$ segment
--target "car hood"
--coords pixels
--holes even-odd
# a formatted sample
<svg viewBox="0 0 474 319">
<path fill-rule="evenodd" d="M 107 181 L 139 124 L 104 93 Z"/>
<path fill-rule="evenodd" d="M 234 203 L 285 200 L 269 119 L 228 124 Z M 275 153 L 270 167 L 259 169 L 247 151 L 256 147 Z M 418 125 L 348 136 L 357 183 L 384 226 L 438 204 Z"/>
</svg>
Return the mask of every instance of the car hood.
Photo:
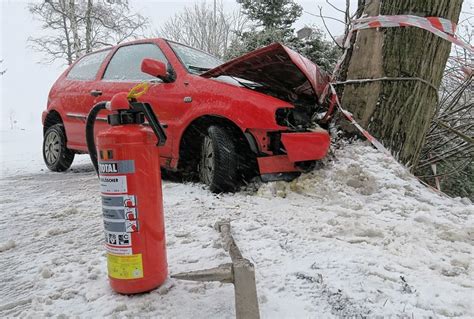
<svg viewBox="0 0 474 319">
<path fill-rule="evenodd" d="M 316 102 L 323 92 L 329 81 L 329 75 L 308 59 L 285 46 L 279 43 L 275 43 L 251 52 L 227 62 L 200 75 L 207 78 L 223 76 L 230 76 L 254 82 L 267 89 L 279 98 L 290 102 L 301 101 Z M 263 88 L 258 91 L 265 91 Z"/>
</svg>

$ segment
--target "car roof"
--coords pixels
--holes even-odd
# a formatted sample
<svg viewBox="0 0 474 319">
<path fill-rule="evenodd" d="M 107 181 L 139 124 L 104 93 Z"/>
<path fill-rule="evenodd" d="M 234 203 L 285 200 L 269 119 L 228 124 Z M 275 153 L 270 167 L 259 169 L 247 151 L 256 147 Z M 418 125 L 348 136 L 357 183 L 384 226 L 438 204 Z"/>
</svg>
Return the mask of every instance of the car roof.
<svg viewBox="0 0 474 319">
<path fill-rule="evenodd" d="M 80 57 L 81 60 L 82 58 L 96 53 L 105 51 L 112 50 L 119 47 L 135 44 L 142 43 L 157 42 L 157 40 L 160 40 L 169 41 L 169 40 L 162 38 L 144 38 L 146 39 L 141 39 L 124 42 L 111 46 L 103 47 L 103 48 L 92 51 Z"/>
</svg>

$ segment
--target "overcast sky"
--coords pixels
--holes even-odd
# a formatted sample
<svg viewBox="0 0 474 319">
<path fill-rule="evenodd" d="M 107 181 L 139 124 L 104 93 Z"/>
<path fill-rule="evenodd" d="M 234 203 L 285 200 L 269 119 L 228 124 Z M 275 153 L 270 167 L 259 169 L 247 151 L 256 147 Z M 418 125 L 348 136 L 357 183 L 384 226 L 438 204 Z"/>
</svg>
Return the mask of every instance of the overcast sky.
<svg viewBox="0 0 474 319">
<path fill-rule="evenodd" d="M 6 74 L 0 77 L 1 115 L 0 130 L 9 127 L 9 116 L 13 111 L 19 127 L 39 130 L 41 126 L 41 112 L 45 109 L 47 97 L 50 87 L 65 68 L 62 63 L 55 63 L 47 65 L 37 63 L 42 59 L 41 54 L 32 51 L 27 45 L 27 40 L 29 36 L 37 34 L 40 29 L 39 23 L 33 20 L 27 9 L 28 1 L 0 0 L 1 4 L 0 43 L 0 59 L 4 60 L 0 67 L 7 70 Z M 191 5 L 195 1 L 177 0 L 172 1 L 166 0 L 143 1 L 131 0 L 132 7 L 143 15 L 149 18 L 153 29 L 158 29 L 162 23 L 187 6 Z M 318 13 L 318 5 L 324 6 L 324 12 L 332 16 L 338 14 L 322 0 L 316 1 L 298 0 L 297 2 L 302 5 L 305 11 Z M 299 28 L 307 24 L 316 24 L 322 27 L 320 19 L 305 13 L 294 27 Z M 333 21 L 329 21 L 331 30 L 336 34 L 343 32 L 343 26 Z M 226 0 L 223 8 L 230 10 L 238 9 L 239 7 L 236 1 Z M 343 8 L 343 0 L 332 1 Z M 208 0 L 209 4 L 213 0 Z"/>
</svg>

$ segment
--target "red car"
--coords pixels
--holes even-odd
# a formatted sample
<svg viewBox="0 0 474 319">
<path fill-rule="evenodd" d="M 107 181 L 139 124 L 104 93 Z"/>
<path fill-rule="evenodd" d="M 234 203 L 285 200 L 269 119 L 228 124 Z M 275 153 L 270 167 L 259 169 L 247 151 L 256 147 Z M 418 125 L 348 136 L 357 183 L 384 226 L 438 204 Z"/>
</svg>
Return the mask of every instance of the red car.
<svg viewBox="0 0 474 319">
<path fill-rule="evenodd" d="M 249 53 L 226 63 L 202 51 L 174 42 L 163 39 L 147 39 L 123 44 L 86 55 L 69 67 L 54 84 L 49 94 L 47 108 L 42 115 L 44 130 L 43 154 L 46 165 L 51 171 L 66 171 L 72 163 L 75 154 L 87 152 L 85 133 L 85 121 L 91 107 L 98 102 L 108 100 L 116 93 L 128 91 L 139 82 L 148 81 L 154 83 L 142 100 L 150 103 L 166 130 L 168 137 L 166 144 L 159 149 L 162 169 L 192 173 L 214 191 L 233 191 L 245 180 L 257 174 L 265 181 L 291 178 L 326 156 L 331 141 L 327 131 L 318 126 L 316 118 L 324 109 L 317 101 L 327 84 L 328 76 L 312 62 L 281 44 L 277 43 Z M 146 74 L 141 71 L 141 64 L 144 58 L 154 59 L 153 63 L 162 67 L 162 74 Z M 96 132 L 106 128 L 106 111 L 96 122 Z"/>
</svg>

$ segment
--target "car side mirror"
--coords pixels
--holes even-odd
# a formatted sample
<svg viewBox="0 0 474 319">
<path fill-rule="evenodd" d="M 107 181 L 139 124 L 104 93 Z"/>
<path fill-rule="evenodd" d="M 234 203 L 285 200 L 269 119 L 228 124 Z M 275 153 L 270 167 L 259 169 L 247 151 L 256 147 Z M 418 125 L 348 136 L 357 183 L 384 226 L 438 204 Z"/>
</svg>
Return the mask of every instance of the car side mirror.
<svg viewBox="0 0 474 319">
<path fill-rule="evenodd" d="M 162 62 L 154 59 L 146 58 L 142 60 L 141 67 L 141 71 L 152 76 L 162 79 L 165 82 L 170 82 L 169 76 L 168 74 L 166 65 Z"/>
</svg>

